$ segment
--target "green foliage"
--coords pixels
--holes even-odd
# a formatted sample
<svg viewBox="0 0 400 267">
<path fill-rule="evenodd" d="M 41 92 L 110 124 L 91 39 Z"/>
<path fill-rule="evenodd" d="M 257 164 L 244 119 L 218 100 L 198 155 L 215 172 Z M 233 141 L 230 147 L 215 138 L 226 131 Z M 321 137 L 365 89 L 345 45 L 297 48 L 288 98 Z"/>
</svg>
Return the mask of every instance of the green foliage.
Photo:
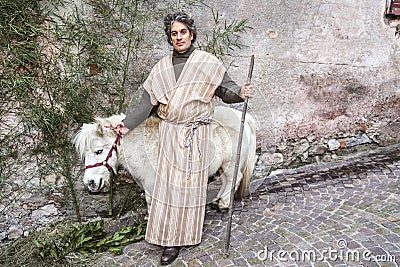
<svg viewBox="0 0 400 267">
<path fill-rule="evenodd" d="M 2 185 L 14 175 L 18 171 L 19 167 L 23 168 L 28 159 L 22 156 L 26 147 L 31 147 L 26 138 L 30 135 L 23 127 L 22 116 L 28 104 L 32 105 L 33 99 L 26 100 L 33 90 L 36 74 L 34 69 L 38 64 L 39 57 L 36 40 L 42 31 L 39 26 L 43 21 L 43 17 L 40 13 L 38 6 L 37 1 L 27 0 L 16 1 L 10 0 L 1 0 L 0 6 L 0 105 L 0 189 L 4 189 Z M 0 190 L 1 203 L 8 204 L 4 199 L 8 197 L 11 193 Z"/>
<path fill-rule="evenodd" d="M 37 256 L 43 260 L 49 260 L 50 257 L 55 261 L 63 260 L 69 254 L 75 252 L 85 254 L 90 253 L 105 252 L 107 251 L 117 255 L 122 253 L 123 247 L 134 242 L 137 242 L 143 239 L 146 226 L 146 221 L 134 227 L 128 225 L 112 235 L 107 235 L 104 231 L 104 222 L 100 220 L 83 225 L 73 224 L 73 229 L 67 233 L 59 234 L 60 239 L 44 240 L 40 241 L 36 239 L 33 241 L 38 250 Z"/>
<path fill-rule="evenodd" d="M 206 51 L 215 55 L 221 59 L 225 56 L 230 54 L 233 51 L 237 49 L 241 49 L 246 46 L 240 42 L 240 38 L 242 34 L 246 33 L 248 29 L 251 29 L 251 27 L 247 25 L 247 19 L 234 20 L 229 23 L 228 24 L 227 20 L 222 20 L 219 12 L 209 7 L 212 12 L 214 23 L 214 27 L 211 35 L 207 34 L 204 42 L 200 43 L 200 48 L 205 51 Z"/>
</svg>

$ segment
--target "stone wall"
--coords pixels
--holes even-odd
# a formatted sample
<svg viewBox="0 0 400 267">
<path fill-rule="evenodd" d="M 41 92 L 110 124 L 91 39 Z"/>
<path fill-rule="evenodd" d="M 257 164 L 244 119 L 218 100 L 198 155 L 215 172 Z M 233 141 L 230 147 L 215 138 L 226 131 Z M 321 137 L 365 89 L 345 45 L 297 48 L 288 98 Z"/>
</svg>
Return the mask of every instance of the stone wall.
<svg viewBox="0 0 400 267">
<path fill-rule="evenodd" d="M 254 0 L 234 0 L 232 1 L 208 1 L 213 8 L 220 11 L 221 16 L 229 21 L 240 18 L 248 18 L 251 28 L 241 41 L 248 47 L 232 55 L 238 68 L 231 68 L 231 74 L 237 81 L 243 81 L 247 72 L 250 55 L 254 53 L 256 60 L 253 76 L 253 82 L 257 90 L 257 95 L 250 103 L 250 110 L 257 118 L 259 147 L 264 154 L 262 158 L 268 164 L 291 165 L 297 162 L 313 162 L 321 160 L 329 160 L 342 154 L 346 151 L 353 152 L 362 147 L 370 148 L 375 145 L 383 146 L 399 142 L 400 87 L 399 40 L 395 35 L 393 24 L 384 18 L 385 0 L 369 0 L 361 1 L 339 0 L 319 1 L 299 0 L 264 1 Z M 212 25 L 212 17 L 199 8 L 193 15 L 197 18 L 200 35 L 206 33 Z"/>
</svg>

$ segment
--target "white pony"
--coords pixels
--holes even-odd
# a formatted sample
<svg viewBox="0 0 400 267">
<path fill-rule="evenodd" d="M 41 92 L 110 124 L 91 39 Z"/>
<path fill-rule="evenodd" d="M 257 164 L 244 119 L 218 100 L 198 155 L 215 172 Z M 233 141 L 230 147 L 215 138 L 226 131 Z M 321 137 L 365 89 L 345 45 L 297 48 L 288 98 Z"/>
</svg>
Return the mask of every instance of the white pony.
<svg viewBox="0 0 400 267">
<path fill-rule="evenodd" d="M 92 192 L 108 191 L 110 175 L 111 170 L 115 173 L 119 165 L 123 165 L 130 173 L 133 178 L 144 190 L 146 194 L 146 203 L 150 206 L 155 179 L 159 138 L 158 133 L 159 118 L 151 117 L 133 130 L 129 132 L 119 140 L 112 128 L 122 121 L 125 115 L 115 115 L 108 118 L 97 118 L 94 123 L 84 124 L 73 140 L 77 151 L 85 163 L 84 184 Z M 228 208 L 233 177 L 234 173 L 241 118 L 241 112 L 228 107 L 216 106 L 211 126 L 210 146 L 209 150 L 212 157 L 212 161 L 209 167 L 209 175 L 219 174 L 222 184 L 217 196 L 211 201 L 221 209 Z M 236 190 L 241 186 L 237 194 L 241 197 L 245 196 L 256 161 L 256 125 L 253 117 L 247 113 L 244 127 Z"/>
</svg>

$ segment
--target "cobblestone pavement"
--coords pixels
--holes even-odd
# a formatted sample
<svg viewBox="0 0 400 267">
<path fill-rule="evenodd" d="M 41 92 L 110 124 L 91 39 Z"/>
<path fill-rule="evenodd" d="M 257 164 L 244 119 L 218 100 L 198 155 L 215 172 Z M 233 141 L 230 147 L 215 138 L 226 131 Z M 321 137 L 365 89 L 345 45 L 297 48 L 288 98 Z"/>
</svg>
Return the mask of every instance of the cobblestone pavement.
<svg viewBox="0 0 400 267">
<path fill-rule="evenodd" d="M 183 248 L 178 258 L 171 266 L 400 266 L 400 144 L 339 162 L 302 167 L 297 169 L 284 171 L 264 178 L 257 190 L 253 192 L 249 198 L 241 202 L 237 202 L 233 220 L 230 253 L 229 257 L 224 256 L 225 229 L 229 215 L 208 208 L 204 226 L 203 242 L 198 246 Z M 117 256 L 108 255 L 100 258 L 98 266 L 158 266 L 162 249 L 143 241 L 126 247 L 123 255 Z"/>
</svg>

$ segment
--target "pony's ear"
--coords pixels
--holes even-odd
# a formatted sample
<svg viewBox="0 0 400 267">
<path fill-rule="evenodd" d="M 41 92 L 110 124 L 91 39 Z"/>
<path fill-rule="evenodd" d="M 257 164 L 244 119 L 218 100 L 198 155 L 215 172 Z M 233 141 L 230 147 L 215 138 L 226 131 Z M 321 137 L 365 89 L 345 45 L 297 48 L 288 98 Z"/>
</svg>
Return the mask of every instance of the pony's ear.
<svg viewBox="0 0 400 267">
<path fill-rule="evenodd" d="M 97 124 L 96 133 L 99 137 L 103 137 L 104 133 L 104 128 L 102 124 L 98 123 Z"/>
</svg>

